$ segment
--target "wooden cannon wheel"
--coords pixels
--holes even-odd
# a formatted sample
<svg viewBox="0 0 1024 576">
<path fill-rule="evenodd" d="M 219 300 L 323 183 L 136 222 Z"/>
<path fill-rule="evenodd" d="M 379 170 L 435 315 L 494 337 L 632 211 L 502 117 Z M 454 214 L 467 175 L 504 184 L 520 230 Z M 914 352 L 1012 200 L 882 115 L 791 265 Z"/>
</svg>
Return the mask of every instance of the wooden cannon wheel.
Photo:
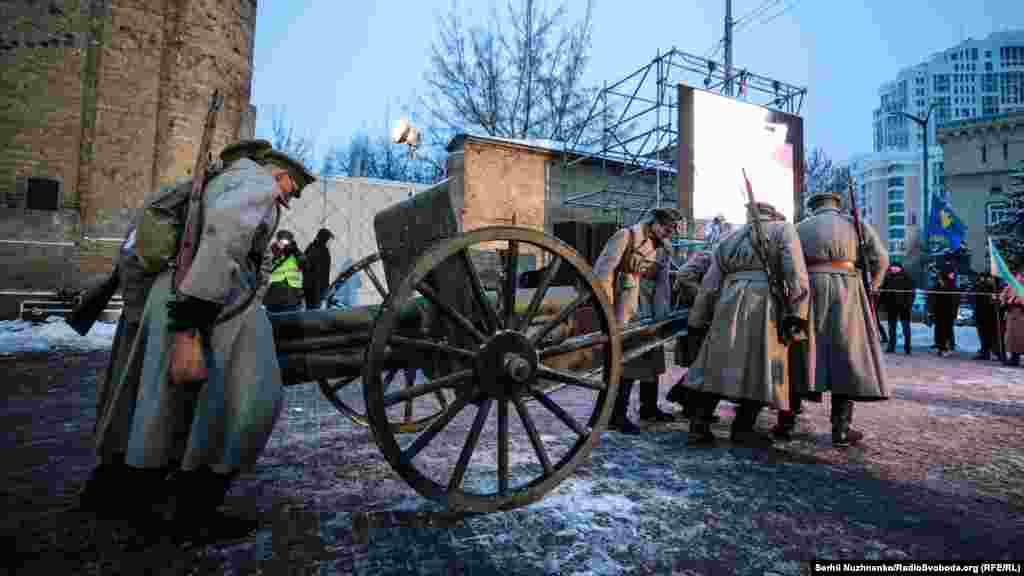
<svg viewBox="0 0 1024 576">
<path fill-rule="evenodd" d="M 368 418 L 378 446 L 395 471 L 420 494 L 455 511 L 488 512 L 517 508 L 539 500 L 573 472 L 596 443 L 611 414 L 621 374 L 622 337 L 606 295 L 599 288 L 588 264 L 568 245 L 533 229 L 498 226 L 478 229 L 434 244 L 416 260 L 409 273 L 390 295 L 381 316 L 376 320 L 362 373 Z M 415 438 L 397 436 L 386 410 L 408 399 L 428 395 L 440 390 L 452 390 L 455 399 Z M 433 380 L 391 393 L 385 387 L 389 357 L 418 354 L 443 355 L 451 361 L 447 370 Z M 425 297 L 450 328 L 449 336 L 410 338 L 397 335 L 398 311 L 416 290 Z M 545 252 L 554 258 L 522 315 L 515 312 L 517 264 L 520 243 Z M 508 245 L 497 306 L 487 296 L 469 252 L 470 247 L 498 242 Z M 576 298 L 538 329 L 528 329 L 561 265 L 569 265 L 577 276 Z M 589 301 L 594 308 L 599 332 L 591 338 L 574 339 L 574 343 L 547 344 L 545 337 Z M 595 376 L 544 365 L 559 353 L 603 346 L 603 369 Z M 457 293 L 436 291 L 427 280 L 453 276 L 453 270 L 463 270 L 468 291 Z M 512 441 L 525 449 L 514 454 L 534 452 L 532 461 L 509 462 Z M 510 404 L 519 415 L 519 435 L 511 431 Z M 569 385 L 552 391 L 551 381 Z"/>
<path fill-rule="evenodd" d="M 439 390 L 423 398 L 407 400 L 398 410 L 392 410 L 390 424 L 395 433 L 408 433 L 420 431 L 436 418 L 451 402 L 453 395 L 449 390 Z M 337 379 L 321 379 L 317 382 L 324 397 L 341 413 L 357 424 L 368 426 L 370 422 L 361 404 L 365 395 L 350 387 L 361 386 L 362 379 L 356 375 Z M 354 279 L 361 278 L 368 279 L 383 303 L 387 298 L 387 290 L 382 279 L 383 273 L 373 270 L 379 265 L 380 257 L 377 252 L 359 260 L 342 271 L 331 284 L 328 290 L 327 306 L 336 308 L 343 306 L 337 300 L 337 289 Z M 405 389 L 414 386 L 418 378 L 422 379 L 425 375 L 413 366 L 398 369 L 392 368 L 385 373 L 384 384 L 388 390 L 398 378 Z"/>
</svg>

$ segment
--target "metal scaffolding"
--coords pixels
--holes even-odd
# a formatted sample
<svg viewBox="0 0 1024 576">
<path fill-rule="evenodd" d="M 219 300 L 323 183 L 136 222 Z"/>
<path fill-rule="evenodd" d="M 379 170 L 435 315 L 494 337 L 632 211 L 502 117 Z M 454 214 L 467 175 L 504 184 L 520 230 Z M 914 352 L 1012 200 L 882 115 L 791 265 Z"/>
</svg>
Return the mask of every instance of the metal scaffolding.
<svg viewBox="0 0 1024 576">
<path fill-rule="evenodd" d="M 718 62 L 683 52 L 673 47 L 626 77 L 603 87 L 595 98 L 584 124 L 573 141 L 565 143 L 562 156 L 563 190 L 563 205 L 616 211 L 619 224 L 635 223 L 654 207 L 677 205 L 675 184 L 678 138 L 678 83 L 697 86 L 702 83 L 707 90 L 724 92 L 731 80 L 746 88 L 746 102 L 798 115 L 808 89 L 752 73 L 744 69 L 734 70 L 731 78 L 726 76 L 726 68 Z M 601 164 L 602 176 L 597 185 L 586 185 L 583 178 L 572 178 L 573 170 L 583 164 Z M 608 164 L 621 166 L 619 185 L 610 184 Z M 587 140 L 582 137 L 587 133 L 600 135 Z"/>
</svg>

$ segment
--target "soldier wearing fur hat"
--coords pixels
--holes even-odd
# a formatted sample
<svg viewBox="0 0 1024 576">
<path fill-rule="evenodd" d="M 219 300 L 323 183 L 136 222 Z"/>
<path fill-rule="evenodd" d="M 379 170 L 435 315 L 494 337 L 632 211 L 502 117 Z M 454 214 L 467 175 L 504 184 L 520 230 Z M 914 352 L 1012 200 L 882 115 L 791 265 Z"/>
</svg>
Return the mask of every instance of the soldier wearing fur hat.
<svg viewBox="0 0 1024 576">
<path fill-rule="evenodd" d="M 758 414 L 765 405 L 782 410 L 789 410 L 789 343 L 780 341 L 777 326 L 783 315 L 789 320 L 806 317 L 808 282 L 800 240 L 793 225 L 770 204 L 757 203 L 757 216 L 767 240 L 767 266 L 776 261 L 780 266 L 771 270 L 785 286 L 786 302 L 777 302 L 772 296 L 766 264 L 761 258 L 753 226 L 749 223 L 739 228 L 715 247 L 711 264 L 689 317 L 690 327 L 706 327 L 707 335 L 696 359 L 689 369 L 685 383 L 700 399 L 699 415 L 690 419 L 690 443 L 707 444 L 716 441 L 711 429 L 712 417 L 721 398 L 729 399 L 740 404 L 731 426 L 731 438 L 735 443 L 760 447 L 771 446 L 772 438 L 754 430 Z"/>
<path fill-rule="evenodd" d="M 251 524 L 234 522 L 216 513 L 234 478 L 252 468 L 267 442 L 282 407 L 283 391 L 270 322 L 261 305 L 270 269 L 268 248 L 283 210 L 314 178 L 301 164 L 273 149 L 267 141 L 246 141 L 226 148 L 206 181 L 203 195 L 201 236 L 191 267 L 174 295 L 171 263 L 178 249 L 175 232 L 183 227 L 191 180 L 166 187 L 146 200 L 127 241 L 122 245 L 118 262 L 125 304 L 116 334 L 108 373 L 100 386 L 95 441 L 100 461 L 81 495 L 81 507 L 100 513 L 137 518 L 147 526 L 161 526 L 159 519 L 172 518 L 171 532 L 186 537 L 202 529 L 251 530 Z M 209 378 L 197 385 L 171 384 L 167 372 L 174 331 L 194 329 L 202 332 Z"/>
<path fill-rule="evenodd" d="M 800 223 L 797 228 L 810 279 L 810 309 L 805 378 L 795 377 L 791 410 L 780 411 L 778 424 L 774 430 L 776 436 L 785 439 L 790 438 L 796 423 L 794 411 L 798 410 L 801 396 L 832 392 L 832 444 L 837 447 L 846 447 L 859 442 L 864 435 L 851 428 L 854 401 L 884 400 L 889 396 L 877 323 L 871 308 L 858 265 L 868 265 L 872 293 L 879 289 L 889 264 L 888 252 L 873 229 L 863 224 L 864 263 L 858 261 L 858 235 L 852 219 L 840 211 L 841 197 L 834 193 L 820 193 L 811 197 L 808 204 L 813 214 Z"/>
<path fill-rule="evenodd" d="M 670 259 L 668 241 L 676 231 L 683 216 L 673 208 L 658 208 L 643 222 L 619 231 L 608 240 L 594 266 L 594 274 L 614 305 L 617 320 L 624 325 L 638 315 L 652 314 L 656 317 L 667 314 L 670 308 L 671 288 L 669 277 Z M 639 429 L 627 418 L 629 401 L 634 379 L 640 381 L 640 419 L 660 422 L 673 421 L 674 417 L 658 408 L 658 376 L 666 371 L 664 350 L 656 349 L 624 365 L 622 382 L 609 427 L 627 433 L 636 433 Z"/>
</svg>

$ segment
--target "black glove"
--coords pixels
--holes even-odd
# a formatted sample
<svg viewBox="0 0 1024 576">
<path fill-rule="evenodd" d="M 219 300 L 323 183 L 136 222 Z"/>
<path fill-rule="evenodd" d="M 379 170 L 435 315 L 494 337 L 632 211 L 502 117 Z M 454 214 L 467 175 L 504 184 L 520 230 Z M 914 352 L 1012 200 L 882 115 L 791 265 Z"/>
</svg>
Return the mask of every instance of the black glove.
<svg viewBox="0 0 1024 576">
<path fill-rule="evenodd" d="M 170 331 L 185 331 L 193 329 L 207 330 L 214 322 L 224 307 L 220 304 L 188 296 L 180 300 L 174 298 L 167 303 Z"/>
<path fill-rule="evenodd" d="M 794 340 L 801 334 L 806 333 L 807 329 L 807 320 L 795 315 L 789 315 L 784 318 L 782 323 L 783 333 L 788 340 Z"/>
</svg>

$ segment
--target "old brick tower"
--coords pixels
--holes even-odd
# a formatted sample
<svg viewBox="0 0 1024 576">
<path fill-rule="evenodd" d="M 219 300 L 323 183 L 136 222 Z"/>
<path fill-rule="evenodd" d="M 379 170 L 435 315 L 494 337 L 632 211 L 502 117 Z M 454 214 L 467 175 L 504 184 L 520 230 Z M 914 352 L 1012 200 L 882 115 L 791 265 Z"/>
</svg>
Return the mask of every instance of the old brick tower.
<svg viewBox="0 0 1024 576">
<path fill-rule="evenodd" d="M 233 140 L 252 137 L 256 113 L 250 104 L 256 0 L 0 0 L 0 139 L 0 292 L 50 291 L 79 287 L 110 268 L 113 256 L 130 223 L 130 215 L 150 190 L 191 172 L 205 111 L 214 88 L 226 95 L 213 145 L 214 153 Z"/>
</svg>

